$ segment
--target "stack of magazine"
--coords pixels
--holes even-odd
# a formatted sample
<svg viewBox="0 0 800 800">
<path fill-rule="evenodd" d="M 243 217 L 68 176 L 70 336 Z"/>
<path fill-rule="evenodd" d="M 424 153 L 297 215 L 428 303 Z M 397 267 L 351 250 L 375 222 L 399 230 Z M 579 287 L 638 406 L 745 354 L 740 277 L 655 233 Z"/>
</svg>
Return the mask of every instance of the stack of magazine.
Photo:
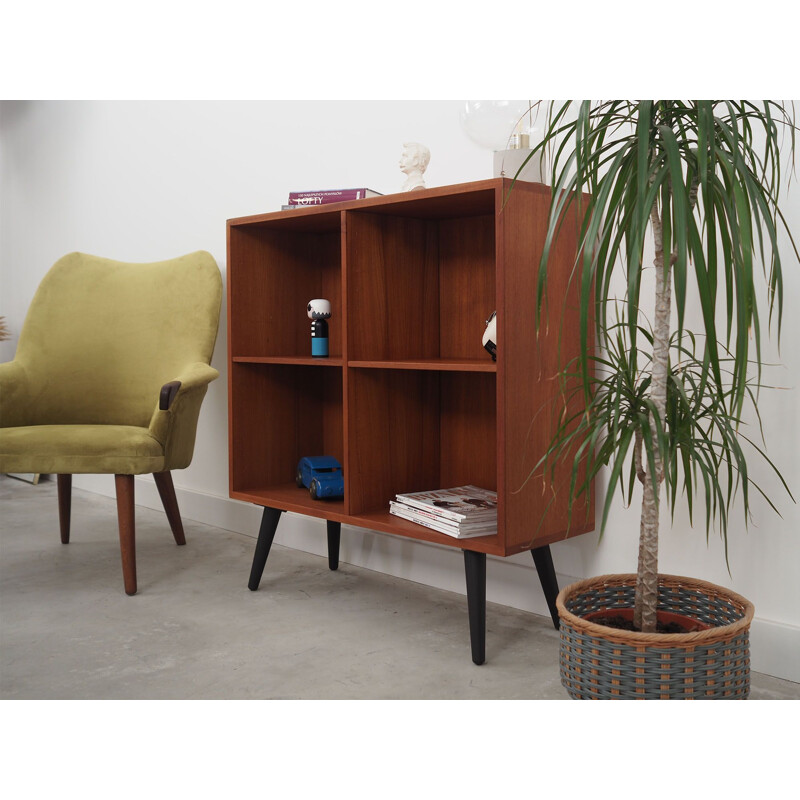
<svg viewBox="0 0 800 800">
<path fill-rule="evenodd" d="M 456 538 L 464 538 L 490 535 L 497 532 L 497 496 L 496 492 L 469 485 L 448 489 L 436 490 L 396 495 L 396 499 L 390 502 L 390 513 Z"/>
</svg>

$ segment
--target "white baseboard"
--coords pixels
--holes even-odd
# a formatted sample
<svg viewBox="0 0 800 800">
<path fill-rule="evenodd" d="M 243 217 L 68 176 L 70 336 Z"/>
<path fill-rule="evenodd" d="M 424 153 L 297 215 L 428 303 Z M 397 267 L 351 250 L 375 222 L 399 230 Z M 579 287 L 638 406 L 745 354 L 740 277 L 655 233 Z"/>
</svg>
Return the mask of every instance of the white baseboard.
<svg viewBox="0 0 800 800">
<path fill-rule="evenodd" d="M 751 625 L 750 634 L 751 656 L 751 667 L 754 671 L 795 682 L 800 683 L 800 628 L 755 617 Z"/>
<path fill-rule="evenodd" d="M 463 560 L 460 552 L 452 548 L 343 525 L 339 561 L 444 590 L 466 595 Z M 549 617 L 549 611 L 532 560 L 527 553 L 504 559 L 489 557 L 487 561 L 487 601 Z M 755 617 L 751 626 L 751 668 L 757 672 L 800 683 L 800 628 Z M 228 498 L 176 487 L 176 494 L 182 517 L 256 538 L 261 518 L 261 507 Z M 326 526 L 323 520 L 287 512 L 277 529 L 275 543 L 320 556 L 327 556 Z M 154 481 L 150 476 L 136 477 L 135 488 L 136 504 L 161 511 L 162 506 Z M 73 482 L 76 487 L 113 497 L 115 492 L 112 476 L 74 475 Z M 559 586 L 565 586 L 580 578 L 557 573 Z M 247 582 L 249 571 L 244 571 L 242 581 Z"/>
</svg>

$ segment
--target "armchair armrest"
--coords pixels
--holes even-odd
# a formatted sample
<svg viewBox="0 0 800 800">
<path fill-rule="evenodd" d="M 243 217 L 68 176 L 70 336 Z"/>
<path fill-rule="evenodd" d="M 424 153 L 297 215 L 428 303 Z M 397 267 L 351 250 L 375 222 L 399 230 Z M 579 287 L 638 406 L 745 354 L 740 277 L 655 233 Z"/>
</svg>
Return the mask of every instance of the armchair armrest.
<svg viewBox="0 0 800 800">
<path fill-rule="evenodd" d="M 180 392 L 182 395 L 184 392 L 204 386 L 219 377 L 219 372 L 208 364 L 200 361 L 189 366 L 171 382 L 177 382 L 181 383 Z"/>
<path fill-rule="evenodd" d="M 219 372 L 209 365 L 202 362 L 196 362 L 185 369 L 175 379 L 164 384 L 160 390 L 158 406 L 156 412 L 170 410 L 177 399 L 196 389 L 205 387 L 219 376 Z"/>
<path fill-rule="evenodd" d="M 178 394 L 183 394 L 199 387 L 207 385 L 219 377 L 219 372 L 208 364 L 199 361 L 187 368 L 173 380 L 162 385 L 158 400 L 158 409 L 167 412 Z"/>
<path fill-rule="evenodd" d="M 30 409 L 28 380 L 26 372 L 23 366 L 20 362 L 12 360 L 8 362 L 0 363 L 0 427 L 14 427 L 27 424 L 28 413 Z"/>
<path fill-rule="evenodd" d="M 161 387 L 158 401 L 149 426 L 150 434 L 164 445 L 167 469 L 182 469 L 190 463 L 193 452 L 197 421 L 201 405 L 209 383 L 219 376 L 219 372 L 208 364 L 199 362 L 189 366 L 173 380 L 168 382 Z"/>
<path fill-rule="evenodd" d="M 159 401 L 159 410 L 169 410 L 173 402 L 178 395 L 206 385 L 218 377 L 220 373 L 209 365 L 202 362 L 197 362 L 189 367 L 177 378 L 163 385 L 160 392 Z"/>
<path fill-rule="evenodd" d="M 159 410 L 169 410 L 169 409 L 181 386 L 181 382 L 176 380 L 166 383 L 161 389 L 159 401 Z"/>
<path fill-rule="evenodd" d="M 187 392 L 210 383 L 219 377 L 219 372 L 209 365 L 199 361 L 190 366 L 174 380 L 164 384 L 161 388 L 158 400 L 158 407 L 160 411 L 168 411 L 176 397 L 182 392 Z"/>
</svg>

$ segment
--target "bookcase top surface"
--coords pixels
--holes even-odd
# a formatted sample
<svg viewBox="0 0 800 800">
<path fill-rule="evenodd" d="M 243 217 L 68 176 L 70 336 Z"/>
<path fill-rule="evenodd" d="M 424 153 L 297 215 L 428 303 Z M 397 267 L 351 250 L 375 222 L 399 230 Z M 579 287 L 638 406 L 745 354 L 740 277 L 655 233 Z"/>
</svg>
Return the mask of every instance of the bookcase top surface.
<svg viewBox="0 0 800 800">
<path fill-rule="evenodd" d="M 340 211 L 361 211 L 436 219 L 457 216 L 473 216 L 495 213 L 498 194 L 501 201 L 514 184 L 515 189 L 548 193 L 550 188 L 545 185 L 518 181 L 514 183 L 510 178 L 493 178 L 480 181 L 437 187 L 409 192 L 401 192 L 356 200 L 332 203 L 234 218 L 227 220 L 228 227 L 265 224 L 300 230 L 307 228 L 336 230 L 340 223 Z"/>
</svg>

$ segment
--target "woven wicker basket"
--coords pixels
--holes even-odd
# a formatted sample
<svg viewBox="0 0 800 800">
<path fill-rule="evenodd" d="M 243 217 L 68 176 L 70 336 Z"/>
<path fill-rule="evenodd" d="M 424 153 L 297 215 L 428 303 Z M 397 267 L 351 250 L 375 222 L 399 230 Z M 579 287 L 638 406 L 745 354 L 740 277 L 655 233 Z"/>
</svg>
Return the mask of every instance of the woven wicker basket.
<svg viewBox="0 0 800 800">
<path fill-rule="evenodd" d="M 743 597 L 710 583 L 692 579 L 667 575 L 659 575 L 658 610 L 672 611 L 711 624 L 710 629 L 686 634 L 642 633 L 615 629 L 585 620 L 581 616 L 596 610 L 633 607 L 636 575 L 601 575 L 563 588 L 556 601 L 560 619 L 560 663 L 561 681 L 573 699 L 747 699 L 750 686 L 749 628 L 754 614 L 753 605 Z"/>
</svg>

